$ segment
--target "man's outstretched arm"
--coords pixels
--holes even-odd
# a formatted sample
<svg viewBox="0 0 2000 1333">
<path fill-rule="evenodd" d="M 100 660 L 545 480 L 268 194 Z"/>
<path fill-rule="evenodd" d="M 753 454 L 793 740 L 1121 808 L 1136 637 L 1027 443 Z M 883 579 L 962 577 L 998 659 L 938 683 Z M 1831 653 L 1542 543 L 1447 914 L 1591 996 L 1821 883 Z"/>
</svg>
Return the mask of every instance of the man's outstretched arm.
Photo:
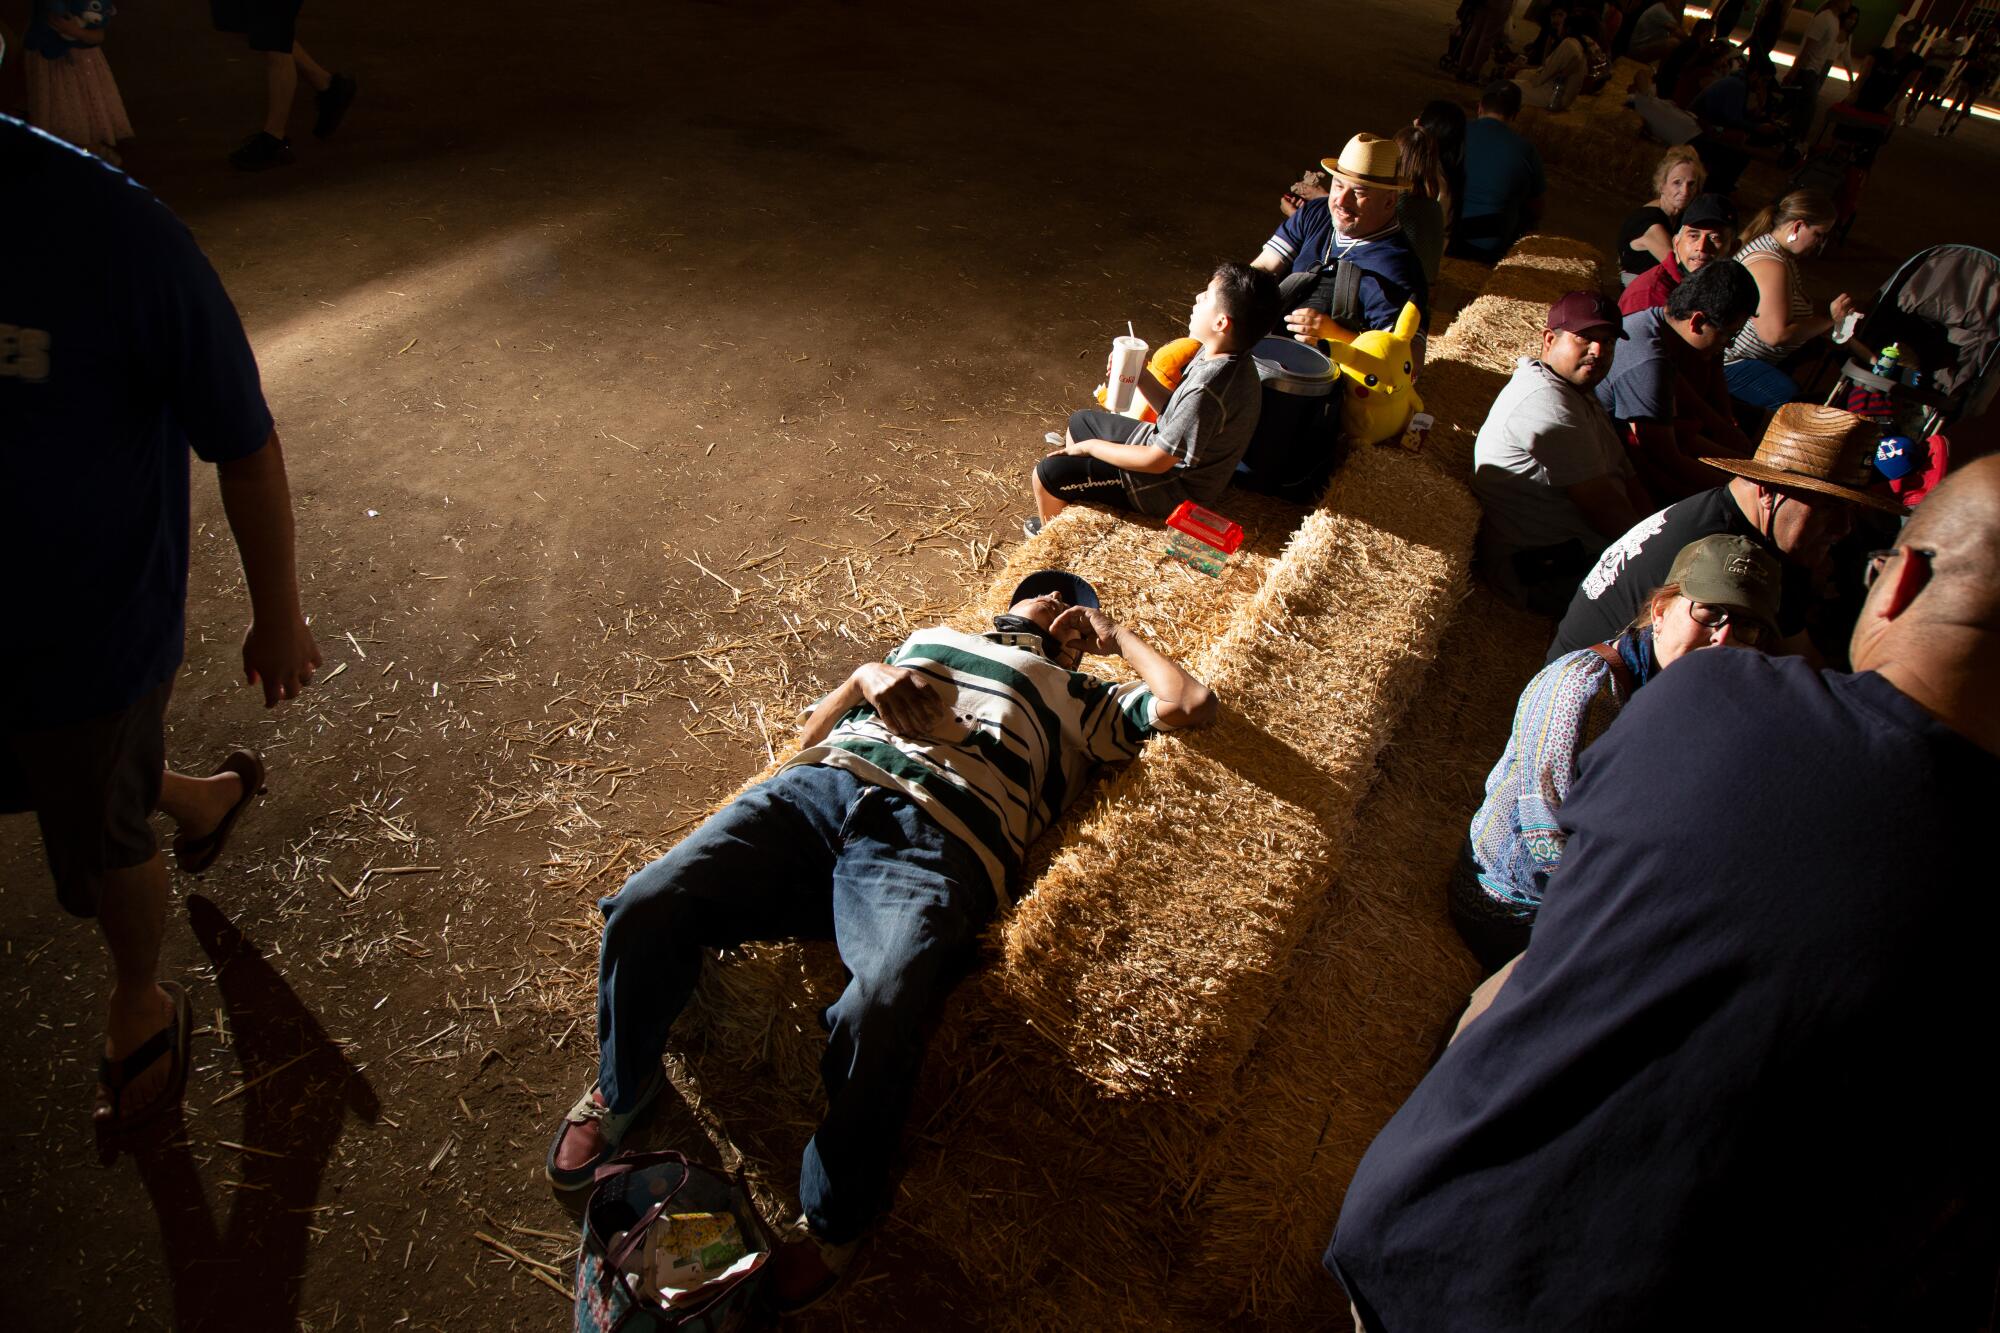
<svg viewBox="0 0 2000 1333">
<path fill-rule="evenodd" d="M 293 515 L 283 453 L 275 430 L 263 446 L 249 456 L 218 463 L 219 486 L 226 516 L 239 550 L 252 607 L 252 622 L 242 649 L 247 683 L 262 683 L 267 707 L 299 695 L 322 660 L 301 612 L 296 578 Z"/>
</svg>

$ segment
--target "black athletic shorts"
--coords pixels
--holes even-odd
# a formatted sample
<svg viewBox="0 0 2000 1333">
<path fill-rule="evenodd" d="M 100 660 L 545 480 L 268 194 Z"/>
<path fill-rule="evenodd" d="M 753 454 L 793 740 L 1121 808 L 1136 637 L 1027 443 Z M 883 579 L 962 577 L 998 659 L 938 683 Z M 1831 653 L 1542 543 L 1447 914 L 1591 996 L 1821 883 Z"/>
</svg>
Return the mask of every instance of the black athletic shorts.
<svg viewBox="0 0 2000 1333">
<path fill-rule="evenodd" d="M 303 0 L 210 0 L 213 26 L 220 32 L 246 34 L 248 47 L 258 52 L 290 53 L 294 48 L 296 23 Z"/>
<path fill-rule="evenodd" d="M 1043 457 L 1035 472 L 1045 490 L 1067 503 L 1093 503 L 1126 510 L 1139 509 L 1124 470 L 1091 456 L 1056 453 Z M 1067 424 L 1071 440 L 1100 439 L 1127 444 L 1141 422 L 1124 415 L 1096 409 L 1074 411 Z"/>
<path fill-rule="evenodd" d="M 35 811 L 59 902 L 70 913 L 87 918 L 96 914 L 98 887 L 104 873 L 145 864 L 158 850 L 150 820 L 158 804 L 164 769 L 163 717 L 173 688 L 169 681 L 121 711 L 48 730 L 12 733 L 0 738 L 0 812 Z"/>
<path fill-rule="evenodd" d="M 1043 458 L 1036 468 L 1036 474 L 1045 490 L 1066 503 L 1093 503 L 1126 510 L 1135 508 L 1122 470 L 1097 458 L 1084 455 L 1052 454 Z"/>
</svg>

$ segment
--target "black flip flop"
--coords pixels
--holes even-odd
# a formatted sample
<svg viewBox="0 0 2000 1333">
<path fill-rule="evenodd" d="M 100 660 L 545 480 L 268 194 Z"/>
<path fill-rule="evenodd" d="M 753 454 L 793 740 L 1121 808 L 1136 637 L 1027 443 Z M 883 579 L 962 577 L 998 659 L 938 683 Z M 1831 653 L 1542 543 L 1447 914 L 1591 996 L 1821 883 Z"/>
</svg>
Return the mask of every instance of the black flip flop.
<svg viewBox="0 0 2000 1333">
<path fill-rule="evenodd" d="M 266 769 L 261 757 L 254 751 L 239 748 L 230 754 L 211 776 L 235 772 L 243 785 L 240 796 L 213 830 L 199 838 L 176 837 L 172 846 L 176 862 L 183 873 L 200 876 L 219 857 L 238 819 L 258 796 L 266 792 Z"/>
<path fill-rule="evenodd" d="M 141 1127 L 181 1104 L 189 1072 L 193 1009 L 186 990 L 175 983 L 163 982 L 160 987 L 172 997 L 175 1017 L 133 1051 L 115 1062 L 108 1057 L 100 1057 L 99 1078 L 106 1093 L 112 1115 L 95 1121 L 99 1130 L 106 1134 L 122 1134 Z M 126 1087 L 164 1055 L 170 1058 L 167 1082 L 146 1106 L 133 1114 L 121 1115 Z"/>
</svg>

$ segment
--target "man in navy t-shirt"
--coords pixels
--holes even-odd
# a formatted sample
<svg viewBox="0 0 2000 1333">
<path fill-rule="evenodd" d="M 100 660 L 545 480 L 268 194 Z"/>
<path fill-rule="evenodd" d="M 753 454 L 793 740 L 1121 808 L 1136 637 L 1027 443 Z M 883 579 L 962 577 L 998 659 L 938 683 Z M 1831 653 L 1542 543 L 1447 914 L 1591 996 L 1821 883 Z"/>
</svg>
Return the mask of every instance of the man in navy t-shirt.
<svg viewBox="0 0 2000 1333">
<path fill-rule="evenodd" d="M 1984 833 L 2000 800 L 2000 458 L 1985 458 L 1953 474 L 1917 510 L 1894 549 L 1870 557 L 1870 590 L 1850 644 L 1855 673 L 1814 672 L 1802 659 L 1732 651 L 1697 653 L 1646 688 L 1584 757 L 1563 817 L 1570 837 L 1529 944 L 1361 1161 L 1326 1256 L 1369 1333 L 1418 1329 L 1565 1330 L 1978 1328 L 1989 1309 L 2000 1238 L 2000 1139 L 1994 1135 L 1985 1040 L 2000 903 Z"/>
<path fill-rule="evenodd" d="M 254 618 L 242 652 L 247 677 L 262 684 L 268 705 L 297 694 L 320 659 L 300 612 L 294 571 L 292 515 L 283 458 L 240 319 L 187 229 L 156 199 L 121 173 L 11 118 L 0 116 L 0 183 L 34 207 L 0 210 L 0 253 L 38 255 L 55 235 L 87 265 L 13 263 L 0 292 L 0 556 L 12 574 L 10 649 L 0 657 L 0 811 L 35 810 L 59 900 L 71 913 L 98 918 L 114 967 L 98 1126 L 119 1131 L 176 1106 L 186 1077 L 191 1011 L 185 991 L 156 977 L 167 895 L 166 865 L 147 821 L 160 808 L 178 823 L 175 853 L 184 870 L 205 870 L 262 784 L 262 761 L 239 750 L 212 777 L 197 779 L 164 770 L 163 716 L 183 650 L 189 535 L 189 448 L 217 467 L 224 507 L 243 562 Z"/>
<path fill-rule="evenodd" d="M 1307 200 L 1266 242 L 1252 266 L 1282 279 L 1292 275 L 1318 275 L 1285 301 L 1286 330 L 1303 339 L 1348 341 L 1364 330 L 1392 330 L 1407 303 L 1417 305 L 1421 324 L 1427 323 L 1428 287 L 1419 258 L 1397 220 L 1397 203 L 1411 182 L 1399 172 L 1395 142 L 1366 133 L 1353 136 L 1338 159 L 1322 159 L 1332 181 L 1327 198 Z M 1342 268 L 1351 268 L 1357 280 L 1349 285 L 1339 280 Z"/>
</svg>

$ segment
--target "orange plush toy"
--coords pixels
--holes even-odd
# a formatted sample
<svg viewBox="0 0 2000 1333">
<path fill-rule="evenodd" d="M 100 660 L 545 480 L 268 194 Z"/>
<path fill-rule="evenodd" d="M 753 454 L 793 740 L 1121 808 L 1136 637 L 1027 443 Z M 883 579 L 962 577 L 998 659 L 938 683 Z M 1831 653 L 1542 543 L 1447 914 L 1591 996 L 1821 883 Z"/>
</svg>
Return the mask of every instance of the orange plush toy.
<svg viewBox="0 0 2000 1333">
<path fill-rule="evenodd" d="M 1169 392 L 1178 386 L 1185 374 L 1187 366 L 1200 354 L 1202 344 L 1195 338 L 1180 338 L 1163 345 L 1152 354 L 1147 363 L 1147 369 Z M 1157 412 L 1141 397 L 1136 402 L 1142 409 L 1137 419 L 1148 422 L 1157 421 Z M 1095 392 L 1095 399 L 1101 407 L 1106 402 L 1107 386 L 1099 385 Z"/>
</svg>

